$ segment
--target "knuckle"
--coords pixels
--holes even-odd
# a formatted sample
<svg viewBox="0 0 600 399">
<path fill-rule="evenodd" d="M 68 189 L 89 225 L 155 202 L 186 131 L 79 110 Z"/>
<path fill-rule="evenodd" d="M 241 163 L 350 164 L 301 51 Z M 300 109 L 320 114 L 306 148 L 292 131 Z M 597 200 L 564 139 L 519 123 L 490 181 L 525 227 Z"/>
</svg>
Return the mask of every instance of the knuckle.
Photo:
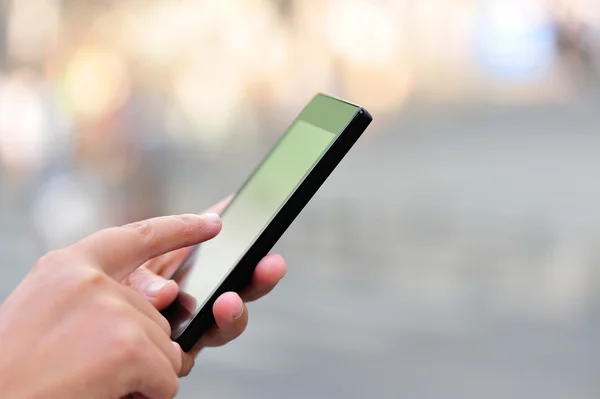
<svg viewBox="0 0 600 399">
<path fill-rule="evenodd" d="M 152 228 L 150 223 L 147 219 L 143 221 L 139 221 L 126 224 L 122 226 L 122 228 L 136 233 L 142 235 L 148 235 L 152 233 Z"/>
<path fill-rule="evenodd" d="M 36 262 L 35 266 L 36 268 L 45 267 L 52 267 L 57 266 L 63 262 L 64 257 L 63 250 L 54 250 L 49 252 L 44 255 Z"/>
<path fill-rule="evenodd" d="M 150 221 L 142 221 L 140 222 L 136 222 L 122 226 L 122 228 L 131 232 L 135 233 L 147 248 L 152 249 L 156 247 L 158 243 L 157 234 L 156 229 Z"/>
<path fill-rule="evenodd" d="M 124 366 L 134 371 L 129 384 L 131 389 L 137 392 L 152 387 L 152 390 L 157 392 L 157 396 L 167 399 L 175 398 L 178 393 L 180 388 L 179 377 L 172 367 L 170 363 L 161 352 L 151 348 L 147 348 L 148 350 L 144 352 L 143 358 L 140 358 L 137 364 L 132 364 Z"/>
<path fill-rule="evenodd" d="M 178 222 L 175 233 L 179 236 L 186 237 L 190 237 L 194 235 L 198 230 L 198 218 L 191 215 L 178 215 L 174 217 Z"/>
<path fill-rule="evenodd" d="M 180 384 L 179 379 L 175 375 L 174 378 L 169 379 L 169 383 L 167 386 L 167 394 L 169 398 L 175 398 L 178 393 L 180 388 Z"/>
<path fill-rule="evenodd" d="M 74 274 L 74 281 L 76 285 L 85 289 L 90 289 L 94 288 L 105 287 L 108 282 L 107 276 L 100 271 L 93 268 L 80 268 L 76 274 Z"/>
<path fill-rule="evenodd" d="M 102 292 L 105 292 L 109 282 L 107 276 L 97 269 L 90 267 L 81 267 L 79 268 L 75 268 L 63 269 L 63 272 L 60 276 L 60 281 L 58 283 L 65 294 L 69 294 L 76 297 L 81 301 L 87 300 L 91 299 L 95 301 L 103 297 Z"/>
<path fill-rule="evenodd" d="M 110 295 L 106 295 L 98 299 L 97 307 L 101 309 L 108 314 L 110 318 L 118 327 L 117 329 L 128 328 L 127 326 L 130 321 L 130 311 L 126 303 L 122 299 L 117 296 Z"/>
<path fill-rule="evenodd" d="M 124 283 L 129 287 L 134 290 L 139 292 L 143 291 L 142 286 L 144 282 L 147 278 L 147 274 L 149 271 L 142 266 L 134 271 L 125 278 Z"/>
<path fill-rule="evenodd" d="M 171 326 L 167 319 L 163 316 L 161 315 L 158 320 L 159 320 L 159 325 L 165 333 L 169 336 L 171 336 Z"/>
<path fill-rule="evenodd" d="M 143 345 L 145 337 L 142 331 L 134 325 L 128 324 L 122 324 L 119 328 L 114 330 L 112 346 L 115 351 L 120 363 L 137 363 L 140 359 L 143 353 Z"/>
<path fill-rule="evenodd" d="M 181 372 L 180 370 L 179 376 L 182 377 L 188 377 L 192 370 L 195 365 L 195 357 L 191 356 L 186 356 L 182 365 Z"/>
</svg>

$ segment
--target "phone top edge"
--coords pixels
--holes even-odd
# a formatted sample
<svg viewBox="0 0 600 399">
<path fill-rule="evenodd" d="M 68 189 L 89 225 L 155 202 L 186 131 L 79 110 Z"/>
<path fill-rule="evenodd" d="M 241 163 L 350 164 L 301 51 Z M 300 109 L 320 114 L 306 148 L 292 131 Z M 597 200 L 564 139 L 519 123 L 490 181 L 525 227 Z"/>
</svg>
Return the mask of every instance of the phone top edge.
<svg viewBox="0 0 600 399">
<path fill-rule="evenodd" d="M 341 98 L 321 92 L 318 92 L 313 98 L 313 99 L 320 96 L 321 97 L 325 97 L 348 105 L 353 106 L 357 108 L 364 108 L 357 104 Z"/>
<path fill-rule="evenodd" d="M 339 135 L 344 129 L 360 112 L 361 107 L 341 100 L 334 97 L 319 93 L 302 109 L 295 121 L 302 120 L 336 135 Z"/>
<path fill-rule="evenodd" d="M 340 103 L 348 105 L 357 108 L 357 115 L 359 115 L 368 118 L 371 122 L 373 119 L 373 117 L 367 109 L 360 105 L 341 98 L 337 97 L 320 92 L 313 97 L 313 100 L 318 97 L 328 98 L 328 99 L 336 101 Z"/>
</svg>

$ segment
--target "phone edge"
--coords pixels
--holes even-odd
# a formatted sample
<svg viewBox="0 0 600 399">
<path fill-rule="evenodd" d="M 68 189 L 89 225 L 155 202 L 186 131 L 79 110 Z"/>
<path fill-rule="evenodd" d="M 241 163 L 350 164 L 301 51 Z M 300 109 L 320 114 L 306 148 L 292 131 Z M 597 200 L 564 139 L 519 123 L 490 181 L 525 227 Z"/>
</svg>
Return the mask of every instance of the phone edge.
<svg viewBox="0 0 600 399">
<path fill-rule="evenodd" d="M 212 308 L 218 297 L 224 293 L 231 291 L 238 292 L 248 284 L 252 276 L 257 263 L 269 252 L 295 220 L 368 127 L 372 121 L 372 117 L 368 111 L 362 107 L 358 107 L 356 115 L 349 123 L 324 155 L 313 168 L 254 243 L 219 287 L 180 335 L 175 340 L 185 352 L 190 351 L 200 338 L 215 322 Z"/>
</svg>

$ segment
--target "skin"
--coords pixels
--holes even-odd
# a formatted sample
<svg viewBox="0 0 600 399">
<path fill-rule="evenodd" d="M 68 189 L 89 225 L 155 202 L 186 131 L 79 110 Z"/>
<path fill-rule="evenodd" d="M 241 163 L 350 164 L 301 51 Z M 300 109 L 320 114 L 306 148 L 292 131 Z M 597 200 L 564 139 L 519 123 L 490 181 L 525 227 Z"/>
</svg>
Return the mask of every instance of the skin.
<svg viewBox="0 0 600 399">
<path fill-rule="evenodd" d="M 224 293 L 213 306 L 217 326 L 204 337 L 190 353 L 184 354 L 179 346 L 170 340 L 170 326 L 159 311 L 174 299 L 178 291 L 177 284 L 160 276 L 169 276 L 192 246 L 214 237 L 222 227 L 218 213 L 227 202 L 222 202 L 205 215 L 181 215 L 156 218 L 124 226 L 102 230 L 69 247 L 48 253 L 37 262 L 25 278 L 0 307 L 0 391 L 3 397 L 14 399 L 65 398 L 116 399 L 126 397 L 158 399 L 174 398 L 179 388 L 179 376 L 188 374 L 198 353 L 202 348 L 223 345 L 240 335 L 247 325 L 248 311 L 243 301 L 254 300 L 269 292 L 285 274 L 285 262 L 278 255 L 269 255 L 259 263 L 249 288 L 240 294 Z"/>
<path fill-rule="evenodd" d="M 277 254 L 269 254 L 259 262 L 256 268 L 250 286 L 240 293 L 229 292 L 220 296 L 215 303 L 213 309 L 216 325 L 213 329 L 205 334 L 194 348 L 188 353 L 183 353 L 183 361 L 180 376 L 187 376 L 192 369 L 197 356 L 203 348 L 223 346 L 241 335 L 247 327 L 248 321 L 248 310 L 245 303 L 254 301 L 264 296 L 273 290 L 277 284 L 286 275 L 286 264 L 283 258 Z M 176 282 L 168 279 L 193 248 L 187 247 L 150 260 L 128 276 L 123 283 L 142 294 L 157 310 L 162 310 L 175 300 L 179 291 Z M 210 208 L 205 212 L 221 214 L 233 197 L 229 196 Z M 153 291 L 150 287 L 159 288 Z"/>
</svg>

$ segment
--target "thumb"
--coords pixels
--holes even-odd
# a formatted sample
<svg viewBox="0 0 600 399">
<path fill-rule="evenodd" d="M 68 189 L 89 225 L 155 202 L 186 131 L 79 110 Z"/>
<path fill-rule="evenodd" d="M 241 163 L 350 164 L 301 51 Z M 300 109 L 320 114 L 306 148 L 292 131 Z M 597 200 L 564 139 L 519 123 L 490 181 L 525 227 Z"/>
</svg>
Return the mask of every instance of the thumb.
<svg viewBox="0 0 600 399">
<path fill-rule="evenodd" d="M 143 295 L 157 310 L 161 311 L 173 302 L 177 297 L 179 289 L 177 283 L 172 280 L 168 280 L 156 274 L 150 270 L 144 267 L 140 267 L 130 274 L 127 278 L 124 283 L 131 288 Z"/>
</svg>

